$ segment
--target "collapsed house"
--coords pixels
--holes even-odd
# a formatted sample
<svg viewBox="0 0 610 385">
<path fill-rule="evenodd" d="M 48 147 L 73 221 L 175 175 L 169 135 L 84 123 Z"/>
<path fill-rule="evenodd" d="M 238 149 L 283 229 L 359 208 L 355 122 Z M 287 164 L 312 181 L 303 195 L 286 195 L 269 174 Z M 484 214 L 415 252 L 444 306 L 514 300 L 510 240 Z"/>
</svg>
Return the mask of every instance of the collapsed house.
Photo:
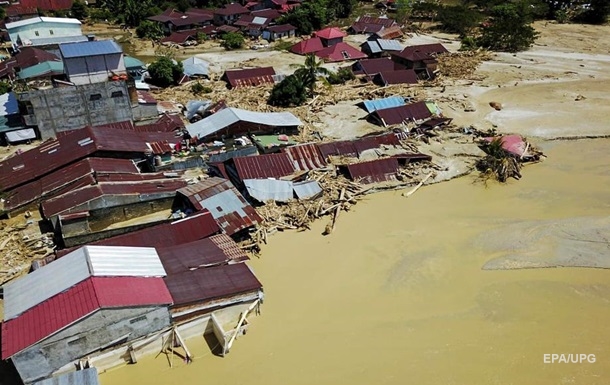
<svg viewBox="0 0 610 385">
<path fill-rule="evenodd" d="M 426 44 L 406 47 L 402 51 L 392 53 L 391 56 L 392 60 L 400 64 L 405 65 L 407 69 L 413 69 L 420 76 L 424 78 L 433 78 L 437 65 L 437 55 L 449 52 L 442 44 L 436 43 L 434 44 Z"/>
<path fill-rule="evenodd" d="M 424 101 L 419 102 L 393 107 L 375 110 L 369 114 L 368 119 L 385 127 L 419 121 L 432 117 L 433 113 Z"/>
<path fill-rule="evenodd" d="M 256 86 L 264 84 L 273 84 L 280 81 L 283 77 L 281 75 L 277 75 L 272 67 L 261 67 L 259 68 L 227 70 L 220 79 L 228 83 L 228 88 L 236 88 L 241 87 Z"/>
<path fill-rule="evenodd" d="M 389 18 L 374 17 L 366 16 L 359 16 L 352 24 L 348 29 L 348 32 L 354 34 L 370 34 L 381 31 L 382 29 L 391 27 L 397 25 L 396 20 Z"/>
<path fill-rule="evenodd" d="M 302 124 L 300 120 L 291 113 L 287 112 L 268 113 L 248 111 L 236 108 L 225 108 L 192 124 L 185 126 L 192 138 L 196 138 L 200 141 L 206 141 L 231 137 L 238 137 L 247 134 L 296 133 Z"/>
</svg>

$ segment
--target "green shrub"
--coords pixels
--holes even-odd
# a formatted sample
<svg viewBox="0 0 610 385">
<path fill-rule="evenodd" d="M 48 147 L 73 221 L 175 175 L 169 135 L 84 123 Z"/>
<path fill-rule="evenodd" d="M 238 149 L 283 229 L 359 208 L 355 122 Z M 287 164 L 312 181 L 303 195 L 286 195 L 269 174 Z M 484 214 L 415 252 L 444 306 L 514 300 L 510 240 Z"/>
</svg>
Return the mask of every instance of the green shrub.
<svg viewBox="0 0 610 385">
<path fill-rule="evenodd" d="M 304 103 L 307 98 L 307 90 L 305 84 L 299 76 L 293 75 L 288 76 L 281 82 L 275 85 L 272 90 L 268 102 L 270 105 L 286 107 L 293 106 L 298 106 Z"/>
<path fill-rule="evenodd" d="M 167 57 L 161 57 L 156 61 L 150 64 L 148 68 L 152 83 L 161 87 L 166 87 L 177 83 L 183 75 L 183 67 L 181 62 L 175 62 L 171 59 Z"/>
<path fill-rule="evenodd" d="M 191 92 L 196 95 L 203 94 L 211 93 L 213 91 L 211 87 L 202 85 L 201 83 L 196 83 L 191 86 Z"/>
<path fill-rule="evenodd" d="M 235 32 L 229 32 L 221 35 L 221 46 L 228 50 L 232 50 L 242 48 L 245 42 L 245 40 L 242 34 Z"/>
</svg>

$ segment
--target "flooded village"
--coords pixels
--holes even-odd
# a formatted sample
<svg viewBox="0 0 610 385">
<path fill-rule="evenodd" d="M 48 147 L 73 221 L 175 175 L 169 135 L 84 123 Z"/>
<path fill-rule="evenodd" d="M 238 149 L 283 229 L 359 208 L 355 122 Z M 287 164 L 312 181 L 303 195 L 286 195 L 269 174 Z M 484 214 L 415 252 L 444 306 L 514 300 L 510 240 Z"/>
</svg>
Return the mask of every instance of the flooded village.
<svg viewBox="0 0 610 385">
<path fill-rule="evenodd" d="M 462 51 L 457 35 L 400 21 L 395 2 L 359 3 L 359 11 L 305 34 L 285 20 L 308 1 L 255 1 L 207 7 L 168 7 L 141 20 L 156 38 L 138 37 L 142 29 L 91 18 L 104 4 L 86 4 L 90 17 L 75 17 L 75 2 L 24 0 L 7 5 L 3 29 L 6 53 L 0 64 L 0 81 L 6 85 L 0 130 L 0 275 L 1 352 L 0 385 L 101 384 L 196 382 L 241 383 L 476 383 L 605 384 L 610 336 L 603 324 L 610 318 L 608 285 L 610 209 L 608 70 L 610 66 L 609 26 L 533 22 L 540 36 L 530 49 L 515 54 L 478 49 Z M 544 365 L 544 354 L 593 353 L 596 363 L 574 365 Z"/>
</svg>

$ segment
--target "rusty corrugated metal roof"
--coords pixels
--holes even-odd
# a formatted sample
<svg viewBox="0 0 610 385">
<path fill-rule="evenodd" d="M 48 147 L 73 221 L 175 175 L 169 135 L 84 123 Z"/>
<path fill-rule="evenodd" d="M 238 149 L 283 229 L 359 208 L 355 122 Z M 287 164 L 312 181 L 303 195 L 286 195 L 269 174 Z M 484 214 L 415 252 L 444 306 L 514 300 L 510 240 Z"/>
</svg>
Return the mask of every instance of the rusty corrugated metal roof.
<svg viewBox="0 0 610 385">
<path fill-rule="evenodd" d="M 277 153 L 275 154 L 267 154 L 255 156 L 241 157 L 232 158 L 238 175 L 241 180 L 248 179 L 256 179 L 279 178 L 293 174 L 296 171 L 294 166 L 290 159 L 286 153 Z"/>
<path fill-rule="evenodd" d="M 227 70 L 223 76 L 222 79 L 228 82 L 231 87 L 251 86 L 269 83 L 274 83 L 273 77 L 276 73 L 273 67 L 262 67 L 258 68 L 254 68 L 231 70 Z"/>
<path fill-rule="evenodd" d="M 218 225 L 209 211 L 205 210 L 200 213 L 169 223 L 165 223 L 113 237 L 89 243 L 89 245 L 124 246 L 157 247 L 164 247 L 186 243 L 205 238 L 220 232 Z M 80 247 L 71 248 L 57 251 L 56 255 L 60 257 Z"/>
<path fill-rule="evenodd" d="M 370 115 L 380 121 L 384 126 L 388 126 L 416 120 L 426 119 L 432 116 L 432 114 L 424 101 L 413 103 L 407 105 L 374 111 Z"/>
<path fill-rule="evenodd" d="M 191 185 L 181 188 L 176 192 L 186 197 L 197 210 L 207 209 L 218 223 L 223 232 L 229 235 L 232 235 L 240 231 L 256 225 L 262 222 L 262 219 L 256 211 L 233 186 L 228 180 L 216 177 L 212 177 Z"/>
<path fill-rule="evenodd" d="M 309 143 L 283 148 L 282 151 L 286 153 L 293 164 L 296 170 L 307 171 L 326 167 L 327 164 L 318 147 L 315 143 Z"/>
<path fill-rule="evenodd" d="M 396 146 L 400 145 L 400 140 L 394 133 L 390 132 L 385 134 L 360 138 L 349 141 L 340 141 L 316 144 L 325 160 L 330 156 L 351 156 L 355 157 L 359 156 L 362 152 L 367 150 L 381 147 L 383 145 L 391 145 Z"/>
<path fill-rule="evenodd" d="M 99 127 L 74 130 L 58 139 L 45 141 L 39 146 L 0 162 L 0 188 L 5 192 L 15 187 L 38 178 L 62 167 L 100 151 L 117 152 L 141 154 L 145 153 L 149 147 L 146 143 L 165 140 L 173 142 L 177 140 L 172 133 L 140 132 Z"/>
<path fill-rule="evenodd" d="M 246 253 L 240 249 L 236 242 L 224 233 L 200 240 L 183 244 L 157 248 L 157 252 L 167 274 L 170 275 L 201 268 L 233 262 L 241 262 L 249 259 Z"/>
<path fill-rule="evenodd" d="M 397 158 L 384 158 L 366 162 L 358 163 L 344 166 L 340 166 L 347 172 L 348 177 L 354 180 L 359 180 L 364 183 L 373 183 L 387 181 L 396 180 L 396 175 L 399 168 L 399 164 Z"/>
<path fill-rule="evenodd" d="M 174 193 L 179 189 L 186 185 L 186 181 L 179 179 L 162 179 L 160 180 L 119 183 L 106 182 L 91 186 L 87 186 L 44 201 L 41 205 L 42 212 L 46 219 L 61 213 L 67 212 L 94 199 L 116 195 L 145 195 L 165 193 Z M 113 207 L 118 204 L 112 204 L 113 199 L 108 199 L 108 207 Z"/>
<path fill-rule="evenodd" d="M 245 263 L 236 263 L 238 264 L 222 265 L 199 269 L 192 270 L 170 275 L 164 278 L 166 284 L 173 299 L 174 305 L 184 305 L 207 301 L 220 298 L 258 290 L 263 286 Z"/>
</svg>

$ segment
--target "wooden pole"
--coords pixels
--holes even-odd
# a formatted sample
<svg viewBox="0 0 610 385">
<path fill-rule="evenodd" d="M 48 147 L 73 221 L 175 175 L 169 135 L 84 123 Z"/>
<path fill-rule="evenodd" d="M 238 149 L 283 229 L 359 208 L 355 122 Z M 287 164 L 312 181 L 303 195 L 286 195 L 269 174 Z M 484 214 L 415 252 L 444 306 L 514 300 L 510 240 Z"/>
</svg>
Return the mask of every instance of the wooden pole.
<svg viewBox="0 0 610 385">
<path fill-rule="evenodd" d="M 258 298 L 253 304 L 249 306 L 247 310 L 243 313 L 239 321 L 235 330 L 235 332 L 227 344 L 226 348 L 226 352 L 229 352 L 230 349 L 243 323 L 244 323 L 249 312 L 255 308 L 259 302 Z"/>
<path fill-rule="evenodd" d="M 415 193 L 433 174 L 433 172 L 431 172 L 416 186 L 410 191 L 407 193 L 403 193 L 402 195 L 406 197 L 408 197 Z"/>
</svg>

